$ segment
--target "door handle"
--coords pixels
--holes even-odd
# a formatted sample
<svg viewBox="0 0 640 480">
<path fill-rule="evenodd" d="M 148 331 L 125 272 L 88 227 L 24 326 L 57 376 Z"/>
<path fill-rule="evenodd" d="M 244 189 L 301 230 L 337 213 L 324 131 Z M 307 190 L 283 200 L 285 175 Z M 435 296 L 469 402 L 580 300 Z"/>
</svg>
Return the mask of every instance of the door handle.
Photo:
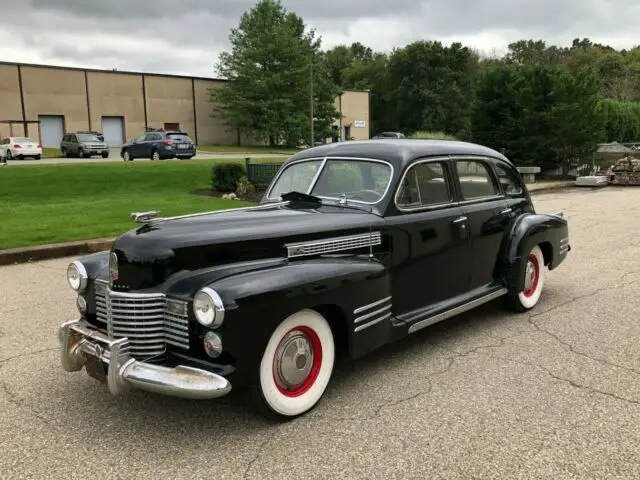
<svg viewBox="0 0 640 480">
<path fill-rule="evenodd" d="M 499 212 L 500 215 L 505 215 L 509 214 L 513 211 L 512 208 L 509 207 Z"/>
<path fill-rule="evenodd" d="M 466 216 L 462 216 L 453 221 L 452 223 L 456 225 L 463 224 L 465 224 L 467 220 L 467 218 Z"/>
</svg>

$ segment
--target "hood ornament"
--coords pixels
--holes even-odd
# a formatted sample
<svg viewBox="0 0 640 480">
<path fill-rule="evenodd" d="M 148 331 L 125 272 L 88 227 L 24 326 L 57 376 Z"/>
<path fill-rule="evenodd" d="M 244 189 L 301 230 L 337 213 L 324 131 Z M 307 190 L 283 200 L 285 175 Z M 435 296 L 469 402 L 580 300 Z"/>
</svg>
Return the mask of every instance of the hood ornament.
<svg viewBox="0 0 640 480">
<path fill-rule="evenodd" d="M 160 212 L 155 210 L 150 211 L 142 212 L 133 212 L 129 215 L 133 221 L 137 223 L 147 223 L 155 218 Z"/>
</svg>

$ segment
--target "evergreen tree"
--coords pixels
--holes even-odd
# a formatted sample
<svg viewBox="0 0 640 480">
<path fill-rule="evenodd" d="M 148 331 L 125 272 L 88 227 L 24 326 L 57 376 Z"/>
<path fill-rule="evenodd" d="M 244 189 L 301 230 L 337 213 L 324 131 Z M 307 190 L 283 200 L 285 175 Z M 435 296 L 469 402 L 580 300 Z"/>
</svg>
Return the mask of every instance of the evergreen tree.
<svg viewBox="0 0 640 480">
<path fill-rule="evenodd" d="M 230 35 L 231 51 L 220 54 L 218 69 L 222 77 L 230 81 L 224 85 L 211 90 L 211 99 L 218 104 L 217 111 L 225 123 L 244 129 L 258 140 L 268 140 L 270 145 L 283 144 L 294 146 L 311 141 L 311 109 L 313 103 L 315 140 L 330 137 L 331 125 L 338 116 L 335 106 L 335 97 L 338 91 L 331 81 L 320 48 L 321 38 L 316 38 L 314 30 L 307 31 L 302 18 L 286 10 L 278 0 L 261 0 L 250 10 L 242 15 L 238 28 L 232 29 Z"/>
</svg>

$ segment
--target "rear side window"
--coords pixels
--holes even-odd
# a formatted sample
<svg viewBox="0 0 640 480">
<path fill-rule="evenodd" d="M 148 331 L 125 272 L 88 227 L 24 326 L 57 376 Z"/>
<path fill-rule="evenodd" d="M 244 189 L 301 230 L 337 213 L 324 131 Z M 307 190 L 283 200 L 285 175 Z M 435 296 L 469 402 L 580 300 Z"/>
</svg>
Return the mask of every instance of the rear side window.
<svg viewBox="0 0 640 480">
<path fill-rule="evenodd" d="M 193 143 L 189 136 L 185 134 L 181 133 L 170 133 L 172 134 L 167 134 L 167 137 L 172 140 L 180 142 L 188 142 Z"/>
<path fill-rule="evenodd" d="M 452 199 L 452 192 L 449 183 L 447 179 L 445 165 L 441 162 L 424 162 L 411 167 L 404 178 L 396 199 L 398 207 L 405 209 L 418 209 L 422 207 L 432 206 L 449 203 Z"/>
<path fill-rule="evenodd" d="M 522 193 L 522 189 L 520 184 L 511 172 L 510 172 L 503 166 L 499 164 L 495 164 L 496 171 L 499 181 L 502 186 L 504 192 L 509 195 L 516 195 Z"/>
<path fill-rule="evenodd" d="M 462 195 L 465 200 L 495 196 L 500 194 L 495 184 L 487 165 L 483 162 L 472 160 L 458 160 L 456 163 Z"/>
</svg>

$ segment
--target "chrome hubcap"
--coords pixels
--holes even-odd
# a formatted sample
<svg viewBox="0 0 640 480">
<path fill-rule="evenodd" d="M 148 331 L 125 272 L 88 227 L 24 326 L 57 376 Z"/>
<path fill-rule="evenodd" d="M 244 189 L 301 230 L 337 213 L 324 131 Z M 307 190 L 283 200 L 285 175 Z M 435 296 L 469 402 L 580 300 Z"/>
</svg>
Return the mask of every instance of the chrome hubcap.
<svg viewBox="0 0 640 480">
<path fill-rule="evenodd" d="M 310 373 L 313 363 L 313 350 L 309 339 L 304 332 L 295 331 L 286 335 L 281 342 L 275 355 L 274 369 L 276 382 L 284 389 L 291 389 L 303 383 Z"/>
<path fill-rule="evenodd" d="M 535 281 L 536 273 L 536 269 L 534 263 L 528 259 L 525 271 L 525 291 L 529 291 L 533 288 Z"/>
</svg>

